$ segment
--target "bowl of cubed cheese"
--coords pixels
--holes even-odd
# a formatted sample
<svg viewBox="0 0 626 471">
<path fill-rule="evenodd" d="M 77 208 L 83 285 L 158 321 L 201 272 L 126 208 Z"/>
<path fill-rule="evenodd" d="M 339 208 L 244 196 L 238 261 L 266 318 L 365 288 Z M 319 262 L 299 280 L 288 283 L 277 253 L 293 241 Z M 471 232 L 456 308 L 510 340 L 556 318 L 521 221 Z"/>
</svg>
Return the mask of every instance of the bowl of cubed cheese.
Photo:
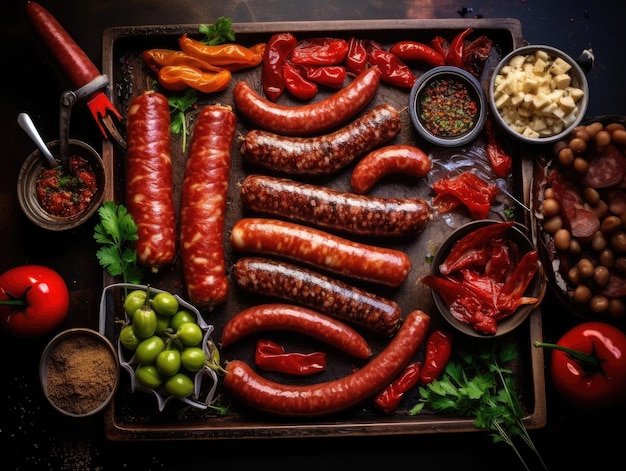
<svg viewBox="0 0 626 471">
<path fill-rule="evenodd" d="M 504 57 L 494 69 L 489 85 L 488 96 L 494 120 L 511 136 L 526 143 L 535 144 L 544 144 L 556 142 L 570 133 L 583 120 L 589 101 L 589 88 L 585 73 L 575 60 L 563 51 L 547 45 L 527 45 L 514 50 Z"/>
</svg>

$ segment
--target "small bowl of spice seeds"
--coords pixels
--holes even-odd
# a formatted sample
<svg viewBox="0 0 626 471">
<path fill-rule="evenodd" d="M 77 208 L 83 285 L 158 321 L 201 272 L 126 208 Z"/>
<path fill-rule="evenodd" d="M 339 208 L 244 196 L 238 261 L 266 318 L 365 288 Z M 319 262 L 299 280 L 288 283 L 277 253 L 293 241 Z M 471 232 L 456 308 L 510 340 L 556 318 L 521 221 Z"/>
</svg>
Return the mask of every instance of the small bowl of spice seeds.
<svg viewBox="0 0 626 471">
<path fill-rule="evenodd" d="M 423 74 L 416 82 L 412 88 L 409 101 L 409 111 L 412 123 L 420 136 L 428 142 L 445 147 L 454 147 L 464 145 L 475 139 L 483 128 L 487 117 L 486 95 L 478 80 L 470 73 L 460 68 L 448 66 L 440 66 L 432 69 Z"/>
<path fill-rule="evenodd" d="M 83 328 L 73 328 L 60 333 L 51 340 L 43 351 L 40 362 L 40 381 L 44 394 L 54 409 L 69 417 L 84 417 L 91 416 L 103 410 L 111 401 L 117 389 L 120 378 L 119 362 L 116 350 L 108 339 L 94 330 Z"/>
</svg>

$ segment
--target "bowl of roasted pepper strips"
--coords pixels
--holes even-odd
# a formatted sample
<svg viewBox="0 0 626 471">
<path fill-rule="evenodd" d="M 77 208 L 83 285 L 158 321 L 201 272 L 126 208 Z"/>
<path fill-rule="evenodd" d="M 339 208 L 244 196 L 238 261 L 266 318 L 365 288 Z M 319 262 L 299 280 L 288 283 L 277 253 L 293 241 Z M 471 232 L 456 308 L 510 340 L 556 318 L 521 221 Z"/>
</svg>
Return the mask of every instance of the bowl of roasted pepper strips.
<svg viewBox="0 0 626 471">
<path fill-rule="evenodd" d="M 441 146 L 452 147 L 464 145 L 475 139 L 484 127 L 487 116 L 487 105 L 485 92 L 479 82 L 472 74 L 461 68 L 452 66 L 440 66 L 432 69 L 423 74 L 415 83 L 411 90 L 409 102 L 409 111 L 412 122 L 419 135 L 428 142 Z"/>
<path fill-rule="evenodd" d="M 434 303 L 446 321 L 458 331 L 476 338 L 492 338 L 511 332 L 525 321 L 533 309 L 539 306 L 545 293 L 546 285 L 544 273 L 536 249 L 518 224 L 512 221 L 476 220 L 462 226 L 454 231 L 441 245 L 434 257 L 431 274 L 422 277 L 420 281 L 431 288 Z"/>
</svg>

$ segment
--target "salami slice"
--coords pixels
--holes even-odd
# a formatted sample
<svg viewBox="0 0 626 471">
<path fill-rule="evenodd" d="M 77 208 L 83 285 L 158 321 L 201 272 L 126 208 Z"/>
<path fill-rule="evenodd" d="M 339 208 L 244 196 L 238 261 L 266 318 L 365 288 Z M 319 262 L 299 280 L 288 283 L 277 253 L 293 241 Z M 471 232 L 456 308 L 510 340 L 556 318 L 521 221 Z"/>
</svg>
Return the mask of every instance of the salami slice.
<svg viewBox="0 0 626 471">
<path fill-rule="evenodd" d="M 594 151 L 589 160 L 589 167 L 581 181 L 584 186 L 589 186 L 597 189 L 610 187 L 618 185 L 623 181 L 626 174 L 626 158 L 618 148 L 611 144 L 601 151 Z"/>
</svg>

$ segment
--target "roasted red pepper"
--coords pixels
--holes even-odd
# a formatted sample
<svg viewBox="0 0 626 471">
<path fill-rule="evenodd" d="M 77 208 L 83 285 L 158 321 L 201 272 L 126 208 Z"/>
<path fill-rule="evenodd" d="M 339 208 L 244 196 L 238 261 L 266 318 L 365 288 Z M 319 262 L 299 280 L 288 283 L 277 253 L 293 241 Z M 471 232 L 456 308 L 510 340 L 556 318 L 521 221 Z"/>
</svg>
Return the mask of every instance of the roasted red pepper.
<svg viewBox="0 0 626 471">
<path fill-rule="evenodd" d="M 55 270 L 39 265 L 24 265 L 8 270 L 0 276 L 0 319 L 2 328 L 18 337 L 36 337 L 46 335 L 58 327 L 65 319 L 69 310 L 69 294 L 67 286 L 63 279 Z"/>
<path fill-rule="evenodd" d="M 498 188 L 494 185 L 489 184 L 481 178 L 470 172 L 466 171 L 453 178 L 443 178 L 437 181 L 432 185 L 436 195 L 433 201 L 433 206 L 436 206 L 440 212 L 447 212 L 461 205 L 466 207 L 474 219 L 485 219 L 490 211 L 491 205 L 498 193 Z"/>
<path fill-rule="evenodd" d="M 445 56 L 428 45 L 414 41 L 406 40 L 393 44 L 389 50 L 389 51 L 401 60 L 404 61 L 416 61 L 425 63 L 432 66 L 441 66 L 445 64 Z"/>
<path fill-rule="evenodd" d="M 444 57 L 444 61 L 449 51 L 450 46 L 447 40 L 441 36 L 437 36 L 432 39 L 430 43 L 433 49 Z"/>
<path fill-rule="evenodd" d="M 436 329 L 430 333 L 427 339 L 424 363 L 420 375 L 420 384 L 424 385 L 430 383 L 438 378 L 443 372 L 450 358 L 452 352 L 453 338 L 451 333 L 440 329 Z"/>
<path fill-rule="evenodd" d="M 296 353 L 286 353 L 282 346 L 272 341 L 264 339 L 258 339 L 255 354 L 255 362 L 260 369 L 294 375 L 304 375 L 313 374 L 324 370 L 326 363 L 326 354 L 323 352 L 313 352 L 308 354 Z"/>
<path fill-rule="evenodd" d="M 469 34 L 473 32 L 473 28 L 468 28 L 456 35 L 452 42 L 450 44 L 449 50 L 446 56 L 446 65 L 457 67 L 461 68 L 463 63 L 464 43 L 465 39 Z"/>
<path fill-rule="evenodd" d="M 506 153 L 501 144 L 495 132 L 493 125 L 493 121 L 490 116 L 487 120 L 485 128 L 487 136 L 487 140 L 486 153 L 492 168 L 496 176 L 503 178 L 508 176 L 512 169 L 512 157 Z"/>
<path fill-rule="evenodd" d="M 392 85 L 402 88 L 411 88 L 417 79 L 415 75 L 410 68 L 393 54 L 382 49 L 374 48 L 369 54 L 369 65 L 378 67 L 381 72 L 381 80 Z"/>
<path fill-rule="evenodd" d="M 602 409 L 624 403 L 626 399 L 626 335 L 618 328 L 605 323 L 592 321 L 579 324 L 565 333 L 555 344 L 536 342 L 535 347 L 552 348 L 550 367 L 551 379 L 556 390 L 571 404 L 582 409 Z"/>
<path fill-rule="evenodd" d="M 400 375 L 395 379 L 375 397 L 374 404 L 378 410 L 386 414 L 390 414 L 395 411 L 402 399 L 405 393 L 418 384 L 420 378 L 421 362 L 414 362 L 407 365 Z"/>
<path fill-rule="evenodd" d="M 304 68 L 307 79 L 320 85 L 335 89 L 338 89 L 342 87 L 347 75 L 346 67 L 340 66 L 322 66 L 318 67 L 306 66 Z"/>
<path fill-rule="evenodd" d="M 345 64 L 347 71 L 353 74 L 358 75 L 367 68 L 368 58 L 368 53 L 365 46 L 364 40 L 351 37 L 349 43 L 348 53 L 345 60 Z"/>
<path fill-rule="evenodd" d="M 283 70 L 283 66 L 287 59 L 291 51 L 297 43 L 296 37 L 290 33 L 279 33 L 272 36 L 267 43 L 263 56 L 262 67 L 262 84 L 265 95 L 270 101 L 275 102 L 285 89 Z"/>
<path fill-rule="evenodd" d="M 283 76 L 285 84 L 285 88 L 295 97 L 300 100 L 307 101 L 313 99 L 317 93 L 318 89 L 316 84 L 305 78 L 305 71 L 294 65 L 288 62 L 283 64 Z"/>
<path fill-rule="evenodd" d="M 158 70 L 158 82 L 166 89 L 174 91 L 182 91 L 189 87 L 193 88 L 204 93 L 210 93 L 222 91 L 227 87 L 231 79 L 231 72 L 227 69 L 221 69 L 217 72 L 206 72 L 193 67 L 180 65 L 182 66 L 165 66 Z"/>
<path fill-rule="evenodd" d="M 295 64 L 305 66 L 324 66 L 341 64 L 346 58 L 348 53 L 349 45 L 348 41 L 340 38 L 322 37 L 324 38 L 315 38 L 302 40 L 298 42 L 289 55 L 289 61 Z"/>
</svg>

